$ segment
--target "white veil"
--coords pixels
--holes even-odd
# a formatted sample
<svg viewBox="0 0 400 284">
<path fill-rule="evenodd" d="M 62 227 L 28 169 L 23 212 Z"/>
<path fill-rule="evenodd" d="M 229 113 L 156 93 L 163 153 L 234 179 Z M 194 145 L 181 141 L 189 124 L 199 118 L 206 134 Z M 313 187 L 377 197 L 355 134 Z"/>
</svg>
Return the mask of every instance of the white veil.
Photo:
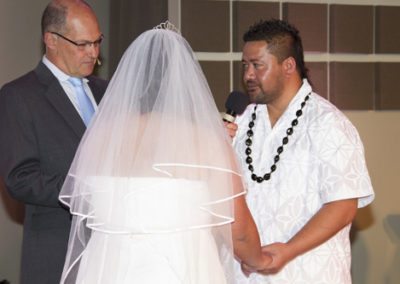
<svg viewBox="0 0 400 284">
<path fill-rule="evenodd" d="M 139 234 L 166 233 L 207 227 L 211 227 L 220 250 L 232 252 L 230 224 L 233 220 L 233 198 L 244 193 L 235 157 L 218 111 L 205 78 L 190 46 L 180 34 L 168 29 L 153 29 L 142 34 L 129 46 L 121 60 L 96 114 L 82 140 L 60 194 L 60 201 L 70 207 L 73 218 L 67 255 L 61 282 L 74 282 L 81 257 L 94 229 L 110 234 Z M 188 185 L 187 194 L 181 194 L 176 203 L 155 208 L 150 222 L 132 219 L 127 222 L 125 212 L 126 208 L 114 200 L 136 199 L 136 195 L 123 182 L 119 187 L 106 181 L 100 183 L 98 177 L 117 177 L 128 182 L 132 179 L 148 178 L 156 180 L 196 181 L 206 185 L 200 188 L 202 197 L 196 202 L 186 202 L 187 195 L 192 194 Z M 167 222 L 156 222 L 172 209 L 187 217 L 182 220 Z M 155 202 L 170 192 L 153 196 Z M 191 218 L 200 214 L 203 218 Z"/>
</svg>

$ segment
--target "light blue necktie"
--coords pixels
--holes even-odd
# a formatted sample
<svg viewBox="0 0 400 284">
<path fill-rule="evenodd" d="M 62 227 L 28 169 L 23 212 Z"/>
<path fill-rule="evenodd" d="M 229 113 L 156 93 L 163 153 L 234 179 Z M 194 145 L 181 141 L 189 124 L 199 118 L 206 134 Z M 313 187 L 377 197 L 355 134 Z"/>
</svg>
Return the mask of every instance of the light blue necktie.
<svg viewBox="0 0 400 284">
<path fill-rule="evenodd" d="M 81 78 L 74 77 L 70 77 L 68 80 L 73 85 L 76 92 L 80 113 L 81 111 L 82 118 L 86 126 L 88 126 L 93 115 L 95 110 L 90 99 L 86 93 L 84 89 L 83 83 Z"/>
</svg>

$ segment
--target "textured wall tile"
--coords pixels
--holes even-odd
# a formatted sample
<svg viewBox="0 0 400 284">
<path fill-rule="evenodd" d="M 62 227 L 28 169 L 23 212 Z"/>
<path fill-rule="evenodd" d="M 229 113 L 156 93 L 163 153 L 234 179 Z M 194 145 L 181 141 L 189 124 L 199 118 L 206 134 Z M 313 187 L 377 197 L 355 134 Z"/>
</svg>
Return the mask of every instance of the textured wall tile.
<svg viewBox="0 0 400 284">
<path fill-rule="evenodd" d="M 330 62 L 330 100 L 339 108 L 345 110 L 372 110 L 374 107 L 374 94 L 375 86 L 374 82 L 375 72 L 375 63 L 337 62 Z"/>
<path fill-rule="evenodd" d="M 240 61 L 234 61 L 233 64 L 233 88 L 238 91 L 245 92 L 245 90 L 243 84 L 243 73 L 242 62 Z"/>
<path fill-rule="evenodd" d="M 229 26 L 229 1 L 205 1 L 182 0 L 181 7 L 181 26 L 182 34 L 188 41 L 191 45 L 194 51 L 205 52 L 229 52 L 230 47 Z"/>
<path fill-rule="evenodd" d="M 113 0 L 111 6 L 111 1 L 108 0 L 110 9 L 109 14 L 110 18 L 109 23 L 109 37 L 104 40 L 109 42 L 109 50 L 108 54 L 104 54 L 105 63 L 104 67 L 107 67 L 107 61 L 109 62 L 108 67 L 109 67 L 108 74 L 113 74 L 117 67 L 122 55 L 135 38 L 145 31 L 152 28 L 162 22 L 166 21 L 168 18 L 168 0 L 149 0 L 145 1 L 139 0 Z M 92 1 L 93 5 L 96 1 Z"/>
<path fill-rule="evenodd" d="M 376 105 L 377 109 L 382 110 L 400 110 L 400 86 L 399 81 L 400 67 L 400 63 L 377 63 L 376 82 L 376 88 L 377 94 Z"/>
<path fill-rule="evenodd" d="M 327 52 L 327 17 L 328 5 L 324 4 L 315 4 L 293 3 L 283 3 L 283 18 L 296 27 L 300 31 L 300 35 L 302 39 L 303 47 L 305 51 L 323 52 Z"/>
<path fill-rule="evenodd" d="M 349 5 L 331 5 L 330 10 L 330 51 L 334 53 L 372 53 L 373 49 L 373 6 Z"/>
<path fill-rule="evenodd" d="M 225 111 L 225 102 L 229 94 L 230 86 L 230 63 L 222 61 L 200 61 L 200 64 L 205 75 L 219 110 L 221 111 Z"/>
<path fill-rule="evenodd" d="M 323 62 L 307 62 L 306 65 L 309 70 L 309 78 L 311 82 L 313 87 L 313 91 L 317 93 L 325 98 L 327 98 L 327 80 L 328 82 L 327 73 L 327 63 Z"/>
<path fill-rule="evenodd" d="M 234 1 L 233 4 L 233 51 L 237 52 L 242 50 L 243 44 L 243 39 L 242 41 L 243 34 L 247 31 L 250 26 L 257 22 L 261 20 L 265 20 L 273 18 L 279 19 L 279 3 L 263 2 L 250 2 Z"/>
<path fill-rule="evenodd" d="M 400 53 L 400 7 L 378 6 L 375 11 L 376 11 L 376 53 Z"/>
</svg>

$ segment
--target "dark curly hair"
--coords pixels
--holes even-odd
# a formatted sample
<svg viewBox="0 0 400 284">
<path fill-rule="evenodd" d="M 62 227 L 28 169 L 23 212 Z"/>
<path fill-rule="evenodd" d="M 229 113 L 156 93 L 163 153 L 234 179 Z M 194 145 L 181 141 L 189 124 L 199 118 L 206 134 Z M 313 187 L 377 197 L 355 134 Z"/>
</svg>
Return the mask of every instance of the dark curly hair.
<svg viewBox="0 0 400 284">
<path fill-rule="evenodd" d="M 304 62 L 304 55 L 301 38 L 298 30 L 287 22 L 282 20 L 272 19 L 271 20 L 261 21 L 250 27 L 243 37 L 244 42 L 257 41 L 265 41 L 267 44 L 267 48 L 269 52 L 277 57 L 279 63 L 289 57 L 293 57 L 296 62 L 296 67 L 301 79 L 308 78 L 308 72 Z"/>
</svg>

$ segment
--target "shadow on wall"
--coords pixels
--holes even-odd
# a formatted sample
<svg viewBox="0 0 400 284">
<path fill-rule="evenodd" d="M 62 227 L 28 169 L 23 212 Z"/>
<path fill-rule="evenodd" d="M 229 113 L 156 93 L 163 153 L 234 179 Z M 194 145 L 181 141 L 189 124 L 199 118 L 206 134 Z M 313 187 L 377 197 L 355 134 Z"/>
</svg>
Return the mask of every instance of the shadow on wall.
<svg viewBox="0 0 400 284">
<path fill-rule="evenodd" d="M 24 205 L 11 197 L 10 196 L 6 190 L 5 187 L 3 179 L 0 176 L 0 197 L 6 212 L 12 221 L 19 224 L 23 224 L 24 214 Z"/>
<path fill-rule="evenodd" d="M 390 214 L 385 217 L 383 221 L 383 226 L 392 243 L 395 247 L 393 259 L 389 268 L 386 275 L 385 283 L 390 284 L 395 284 L 399 283 L 400 275 L 400 269 L 399 271 L 400 265 L 400 214 Z"/>
<path fill-rule="evenodd" d="M 354 284 L 359 283 L 368 283 L 368 276 L 367 274 L 369 266 L 369 260 L 368 249 L 364 239 L 360 237 L 358 233 L 371 227 L 375 222 L 375 220 L 370 206 L 358 209 L 357 214 L 352 226 L 350 233 L 350 239 L 352 247 L 352 262 L 351 266 L 353 282 Z"/>
</svg>

